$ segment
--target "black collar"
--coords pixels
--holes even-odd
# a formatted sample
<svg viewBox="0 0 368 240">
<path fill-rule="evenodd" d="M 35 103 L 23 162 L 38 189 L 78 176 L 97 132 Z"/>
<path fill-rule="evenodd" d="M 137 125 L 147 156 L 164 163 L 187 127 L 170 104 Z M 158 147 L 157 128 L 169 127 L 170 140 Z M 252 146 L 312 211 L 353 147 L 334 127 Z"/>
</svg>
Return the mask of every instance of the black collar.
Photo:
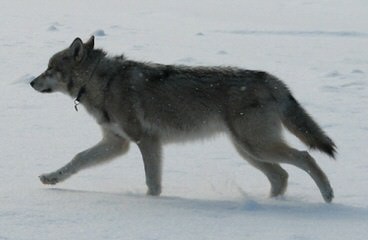
<svg viewBox="0 0 368 240">
<path fill-rule="evenodd" d="M 82 96 L 82 95 L 86 93 L 86 90 L 85 85 L 83 85 L 78 92 L 76 99 L 74 101 L 74 107 L 77 112 L 78 110 L 78 105 L 80 104 L 80 100 Z"/>
<path fill-rule="evenodd" d="M 93 76 L 102 58 L 99 58 L 92 72 L 91 73 L 91 74 L 86 83 L 83 85 L 82 86 L 79 90 L 76 98 L 74 101 L 74 107 L 77 112 L 78 110 L 78 105 L 80 104 L 80 100 L 83 95 L 86 94 L 86 85 L 89 83 Z"/>
</svg>

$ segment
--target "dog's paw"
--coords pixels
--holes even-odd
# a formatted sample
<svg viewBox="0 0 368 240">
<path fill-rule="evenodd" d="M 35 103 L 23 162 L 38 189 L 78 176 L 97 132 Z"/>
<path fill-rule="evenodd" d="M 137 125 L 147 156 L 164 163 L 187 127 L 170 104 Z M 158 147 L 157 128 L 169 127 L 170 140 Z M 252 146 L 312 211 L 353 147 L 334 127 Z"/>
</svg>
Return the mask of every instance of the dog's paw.
<svg viewBox="0 0 368 240">
<path fill-rule="evenodd" d="M 323 192 L 323 197 L 326 203 L 331 203 L 334 197 L 333 189 L 331 188 L 329 188 L 329 189 Z"/>
<path fill-rule="evenodd" d="M 161 187 L 159 186 L 155 186 L 157 187 L 149 187 L 147 193 L 147 195 L 152 196 L 159 196 L 161 193 Z"/>
<path fill-rule="evenodd" d="M 59 179 L 60 175 L 59 177 L 60 174 L 56 173 L 51 173 L 49 174 L 44 174 L 40 176 L 39 177 L 40 180 L 43 184 L 54 185 L 60 181 Z"/>
</svg>

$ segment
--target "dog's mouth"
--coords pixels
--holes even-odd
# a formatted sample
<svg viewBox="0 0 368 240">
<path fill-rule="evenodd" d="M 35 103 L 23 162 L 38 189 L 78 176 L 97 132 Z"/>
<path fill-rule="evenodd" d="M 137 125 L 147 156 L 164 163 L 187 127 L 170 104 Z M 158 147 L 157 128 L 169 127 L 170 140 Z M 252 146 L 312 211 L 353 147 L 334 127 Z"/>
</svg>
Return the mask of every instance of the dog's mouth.
<svg viewBox="0 0 368 240">
<path fill-rule="evenodd" d="M 41 93 L 51 93 L 52 91 L 52 89 L 50 88 L 46 88 L 48 89 L 41 90 Z"/>
</svg>

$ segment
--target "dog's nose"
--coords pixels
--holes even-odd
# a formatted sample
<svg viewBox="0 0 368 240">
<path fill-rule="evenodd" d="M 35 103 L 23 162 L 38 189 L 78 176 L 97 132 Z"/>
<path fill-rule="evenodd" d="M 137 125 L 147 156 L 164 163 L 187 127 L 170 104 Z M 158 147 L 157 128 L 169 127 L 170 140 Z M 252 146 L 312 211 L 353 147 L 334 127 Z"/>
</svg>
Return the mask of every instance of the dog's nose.
<svg viewBox="0 0 368 240">
<path fill-rule="evenodd" d="M 35 83 L 34 82 L 33 80 L 31 83 L 30 81 L 30 85 L 33 87 Z"/>
</svg>

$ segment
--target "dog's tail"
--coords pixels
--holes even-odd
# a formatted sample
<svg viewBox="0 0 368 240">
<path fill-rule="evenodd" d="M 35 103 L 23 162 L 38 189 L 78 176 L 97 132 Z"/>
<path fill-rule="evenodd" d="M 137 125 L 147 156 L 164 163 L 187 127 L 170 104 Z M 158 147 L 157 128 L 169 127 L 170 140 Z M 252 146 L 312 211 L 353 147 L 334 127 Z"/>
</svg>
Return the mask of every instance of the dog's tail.
<svg viewBox="0 0 368 240">
<path fill-rule="evenodd" d="M 295 135 L 304 143 L 308 146 L 313 149 L 317 149 L 329 155 L 330 157 L 335 158 L 336 150 L 336 146 L 334 143 L 324 132 L 312 118 L 301 106 L 293 96 L 289 93 L 287 99 L 285 99 L 281 109 L 281 116 L 282 122 L 288 130 L 292 132 Z"/>
</svg>

